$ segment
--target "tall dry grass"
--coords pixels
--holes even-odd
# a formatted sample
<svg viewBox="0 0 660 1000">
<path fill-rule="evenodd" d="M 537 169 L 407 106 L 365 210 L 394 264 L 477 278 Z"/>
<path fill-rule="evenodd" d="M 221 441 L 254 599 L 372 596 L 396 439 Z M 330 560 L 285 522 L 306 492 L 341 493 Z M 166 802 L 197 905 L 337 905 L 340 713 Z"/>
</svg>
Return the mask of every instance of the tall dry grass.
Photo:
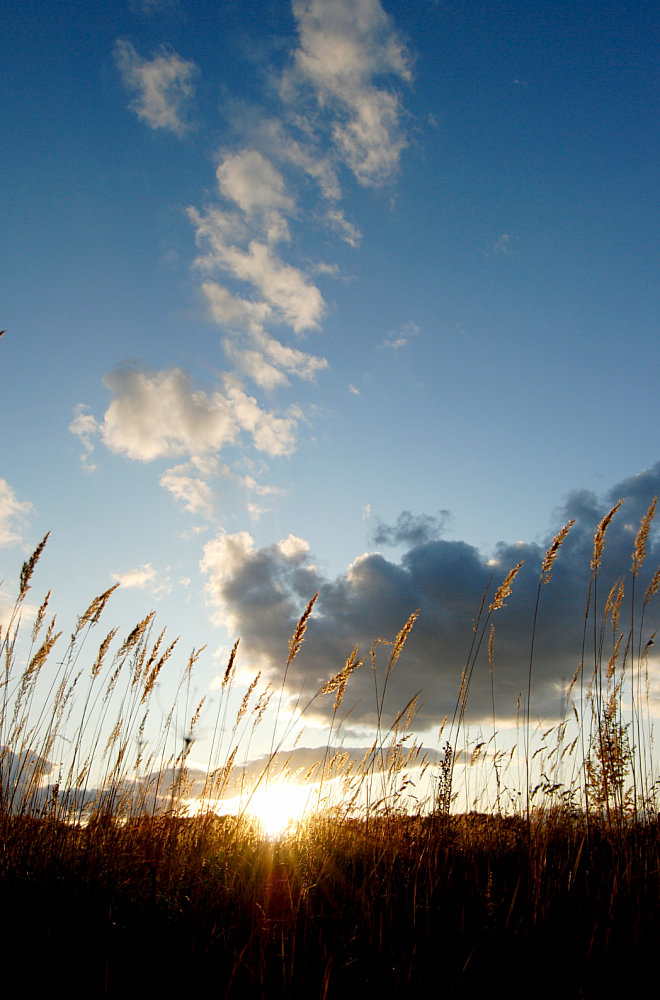
<svg viewBox="0 0 660 1000">
<path fill-rule="evenodd" d="M 194 650 L 183 662 L 174 704 L 155 729 L 151 726 L 157 680 L 179 654 L 149 613 L 123 640 L 113 627 L 97 636 L 115 587 L 94 598 L 65 642 L 44 598 L 27 636 L 21 619 L 46 538 L 21 570 L 16 607 L 0 639 L 2 682 L 0 701 L 0 876 L 3 892 L 0 941 L 22 969 L 34 958 L 62 966 L 85 997 L 135 995 L 146 989 L 163 996 L 334 997 L 369 987 L 388 996 L 475 995 L 502 978 L 508 994 L 595 996 L 632 984 L 653 966 L 653 943 L 660 928 L 660 882 L 657 793 L 648 689 L 651 636 L 645 633 L 647 609 L 660 587 L 659 570 L 642 596 L 637 591 L 656 501 L 639 524 L 627 575 L 602 596 L 599 573 L 608 530 L 620 503 L 596 527 L 579 668 L 572 679 L 565 717 L 544 732 L 533 734 L 531 720 L 536 632 L 546 587 L 572 523 L 557 533 L 539 570 L 526 687 L 519 704 L 519 742 L 513 749 L 499 746 L 494 692 L 491 736 L 472 739 L 465 724 L 472 678 L 485 650 L 493 677 L 497 614 L 514 593 L 518 564 L 480 604 L 453 714 L 441 731 L 438 754 L 428 752 L 414 739 L 415 697 L 391 721 L 385 718 L 386 693 L 419 611 L 413 612 L 391 641 L 376 639 L 364 659 L 355 647 L 342 666 L 295 714 L 304 717 L 319 698 L 335 697 L 326 747 L 309 773 L 319 807 L 329 788 L 342 788 L 338 803 L 316 809 L 279 839 L 269 839 L 249 811 L 260 789 L 281 777 L 291 725 L 284 711 L 288 669 L 301 655 L 316 596 L 308 603 L 293 634 L 278 690 L 256 679 L 236 706 L 233 690 L 240 647 L 236 642 L 223 675 L 207 765 L 201 776 L 188 766 L 205 703 L 190 703 L 191 679 L 203 650 Z M 339 711 L 355 670 L 365 662 L 373 672 L 376 725 L 373 742 L 358 762 L 337 748 Z M 269 752 L 256 775 L 246 764 L 260 728 L 275 714 Z M 243 795 L 235 815 L 222 814 L 228 794 Z M 434 776 L 428 794 L 415 800 L 423 771 Z M 625 588 L 631 593 L 629 621 L 621 623 Z M 185 814 L 194 796 L 196 814 Z"/>
</svg>

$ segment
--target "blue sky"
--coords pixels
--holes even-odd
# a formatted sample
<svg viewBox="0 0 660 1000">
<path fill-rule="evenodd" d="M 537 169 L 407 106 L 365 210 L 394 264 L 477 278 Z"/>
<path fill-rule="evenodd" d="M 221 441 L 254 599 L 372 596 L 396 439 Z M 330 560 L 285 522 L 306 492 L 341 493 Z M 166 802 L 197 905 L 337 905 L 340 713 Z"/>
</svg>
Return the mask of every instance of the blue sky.
<svg viewBox="0 0 660 1000">
<path fill-rule="evenodd" d="M 292 625 L 319 588 L 317 640 L 293 680 L 313 683 L 340 668 L 355 642 L 395 634 L 417 605 L 429 624 L 411 655 L 416 686 L 432 692 L 440 676 L 452 690 L 488 566 L 502 575 L 525 553 L 531 594 L 544 547 L 565 520 L 579 512 L 571 578 L 577 607 L 588 568 L 588 540 L 608 505 L 625 493 L 628 504 L 612 551 L 620 552 L 660 483 L 658 436 L 658 14 L 655 4 L 404 2 L 317 0 L 260 3 L 157 0 L 76 4 L 9 3 L 0 33 L 4 74 L 1 180 L 3 222 L 0 369 L 3 434 L 0 571 L 3 607 L 10 605 L 20 562 L 47 530 L 52 531 L 38 583 L 52 588 L 63 621 L 82 611 L 92 596 L 119 579 L 112 615 L 128 627 L 151 608 L 185 646 L 210 645 L 197 677 L 200 692 L 208 691 L 238 633 L 245 677 L 283 662 Z M 565 642 L 548 660 L 540 710 L 551 713 L 575 631 L 567 624 Z M 433 728 L 447 704 L 432 693 L 424 723 Z M 440 668 L 431 644 L 445 626 L 448 655 Z M 514 657 L 504 688 L 516 700 Z"/>
</svg>

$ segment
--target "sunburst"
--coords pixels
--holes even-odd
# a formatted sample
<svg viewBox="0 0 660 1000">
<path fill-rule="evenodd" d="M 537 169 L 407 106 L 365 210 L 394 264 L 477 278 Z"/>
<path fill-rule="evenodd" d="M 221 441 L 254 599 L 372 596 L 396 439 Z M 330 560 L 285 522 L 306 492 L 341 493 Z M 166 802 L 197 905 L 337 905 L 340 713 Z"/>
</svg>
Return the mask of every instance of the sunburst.
<svg viewBox="0 0 660 1000">
<path fill-rule="evenodd" d="M 273 838 L 281 837 L 288 830 L 301 822 L 310 808 L 310 789 L 301 784 L 283 779 L 276 779 L 257 789 L 251 797 L 246 813 L 255 819 L 266 836 Z"/>
</svg>

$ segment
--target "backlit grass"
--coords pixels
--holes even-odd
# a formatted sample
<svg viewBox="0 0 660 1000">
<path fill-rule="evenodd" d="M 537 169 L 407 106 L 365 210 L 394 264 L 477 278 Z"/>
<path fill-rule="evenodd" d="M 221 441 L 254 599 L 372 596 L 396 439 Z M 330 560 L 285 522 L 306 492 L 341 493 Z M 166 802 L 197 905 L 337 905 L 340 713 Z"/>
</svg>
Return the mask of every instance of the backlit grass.
<svg viewBox="0 0 660 1000">
<path fill-rule="evenodd" d="M 494 704 L 492 737 L 470 743 L 465 722 L 472 674 L 479 657 L 493 657 L 492 621 L 515 587 L 516 566 L 481 604 L 455 703 L 436 752 L 426 751 L 414 739 L 415 698 L 390 720 L 383 715 L 389 678 L 418 615 L 414 610 L 387 647 L 375 642 L 366 662 L 374 670 L 376 725 L 373 743 L 358 760 L 334 751 L 338 712 L 358 663 L 358 649 L 300 709 L 303 715 L 318 698 L 335 697 L 327 749 L 294 786 L 286 776 L 285 676 L 294 658 L 304 655 L 304 636 L 316 599 L 309 600 L 291 640 L 281 685 L 273 690 L 256 682 L 230 712 L 239 645 L 235 645 L 224 673 L 207 766 L 201 775 L 188 766 L 204 704 L 189 705 L 190 678 L 201 653 L 194 651 L 184 662 L 175 705 L 154 730 L 152 726 L 154 685 L 178 653 L 148 614 L 122 641 L 112 627 L 96 639 L 114 588 L 97 597 L 80 618 L 67 645 L 57 631 L 45 598 L 26 636 L 21 617 L 43 544 L 23 566 L 15 612 L 2 637 L 2 695 L 0 701 L 0 874 L 3 902 L 0 933 L 4 953 L 24 975 L 38 968 L 74 984 L 74 995 L 119 997 L 148 991 L 159 996 L 265 997 L 343 997 L 368 989 L 387 997 L 470 996 L 501 989 L 508 995 L 600 996 L 637 986 L 654 967 L 654 945 L 660 930 L 659 830 L 647 680 L 649 642 L 644 616 L 660 585 L 658 571 L 643 595 L 634 592 L 656 506 L 653 502 L 636 535 L 628 578 L 613 587 L 599 612 L 598 575 L 607 531 L 618 505 L 596 526 L 581 665 L 572 682 L 569 713 L 539 737 L 532 732 L 529 704 L 534 681 L 534 637 L 543 595 L 570 524 L 557 534 L 540 569 L 526 689 L 518 707 L 520 742 L 514 750 L 498 750 Z M 255 774 L 246 764 L 251 744 L 271 712 L 277 715 L 269 754 Z M 628 626 L 620 622 L 624 586 L 632 589 L 633 612 Z M 463 811 L 460 802 L 483 802 L 479 811 Z M 593 669 L 584 667 L 586 648 L 593 648 Z M 305 802 L 289 802 L 295 788 Z M 176 723 L 185 715 L 182 737 Z"/>
</svg>

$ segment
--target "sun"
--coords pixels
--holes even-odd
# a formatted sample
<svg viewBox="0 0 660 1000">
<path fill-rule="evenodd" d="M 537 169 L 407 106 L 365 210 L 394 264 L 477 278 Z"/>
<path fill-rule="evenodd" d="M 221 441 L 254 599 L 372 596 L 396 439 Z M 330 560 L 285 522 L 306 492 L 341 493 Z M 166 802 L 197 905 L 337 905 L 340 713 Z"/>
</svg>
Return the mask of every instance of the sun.
<svg viewBox="0 0 660 1000">
<path fill-rule="evenodd" d="M 247 811 L 259 824 L 265 835 L 271 838 L 280 837 L 292 826 L 300 822 L 308 809 L 310 794 L 309 789 L 303 785 L 284 780 L 275 780 L 262 788 L 258 788 L 251 798 Z"/>
</svg>

